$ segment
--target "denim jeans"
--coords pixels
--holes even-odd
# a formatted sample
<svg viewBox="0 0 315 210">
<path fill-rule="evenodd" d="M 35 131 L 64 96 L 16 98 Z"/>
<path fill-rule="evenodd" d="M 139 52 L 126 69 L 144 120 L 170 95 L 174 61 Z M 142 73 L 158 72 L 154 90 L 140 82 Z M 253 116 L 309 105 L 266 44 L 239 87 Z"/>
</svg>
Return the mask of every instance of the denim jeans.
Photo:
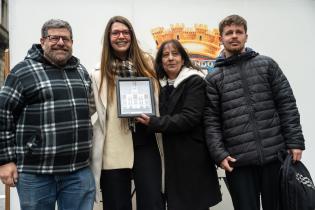
<svg viewBox="0 0 315 210">
<path fill-rule="evenodd" d="M 89 167 L 70 173 L 49 175 L 41 174 L 19 173 L 18 182 L 16 186 L 20 201 L 21 210 L 55 210 L 55 204 L 57 201 L 58 210 L 92 210 L 95 197 L 95 180 Z"/>
</svg>

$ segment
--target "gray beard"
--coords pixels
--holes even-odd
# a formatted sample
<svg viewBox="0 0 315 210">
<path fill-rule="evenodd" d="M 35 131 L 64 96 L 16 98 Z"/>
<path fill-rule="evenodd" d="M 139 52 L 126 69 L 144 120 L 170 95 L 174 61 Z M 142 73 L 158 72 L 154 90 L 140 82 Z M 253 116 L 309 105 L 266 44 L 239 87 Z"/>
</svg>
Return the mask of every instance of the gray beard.
<svg viewBox="0 0 315 210">
<path fill-rule="evenodd" d="M 68 61 L 72 56 L 72 51 L 69 51 L 69 52 L 68 56 L 64 57 L 66 58 L 62 60 L 57 59 L 53 54 L 51 51 L 47 53 L 45 52 L 44 51 L 44 56 L 48 61 L 57 66 L 61 66 L 59 67 L 65 66 Z"/>
</svg>

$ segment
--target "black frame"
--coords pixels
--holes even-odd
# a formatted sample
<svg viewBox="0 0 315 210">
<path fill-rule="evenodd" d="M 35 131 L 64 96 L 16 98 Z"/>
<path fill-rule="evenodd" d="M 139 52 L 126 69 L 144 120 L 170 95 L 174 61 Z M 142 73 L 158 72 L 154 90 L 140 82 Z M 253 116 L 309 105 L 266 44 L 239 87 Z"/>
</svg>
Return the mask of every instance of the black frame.
<svg viewBox="0 0 315 210">
<path fill-rule="evenodd" d="M 127 118 L 138 117 L 141 113 L 145 114 L 149 116 L 156 116 L 155 105 L 153 90 L 153 87 L 151 79 L 146 77 L 134 77 L 122 78 L 118 77 L 116 81 L 117 104 L 118 116 L 120 118 Z M 141 100 L 146 107 L 141 107 L 135 108 L 135 107 L 124 110 L 121 103 L 128 104 L 128 98 L 122 99 L 123 95 L 124 96 L 123 92 L 127 92 L 131 94 L 125 95 L 132 101 L 133 96 L 137 96 L 140 91 L 141 95 Z M 132 96 L 131 96 L 132 90 L 134 90 L 137 92 Z M 139 96 L 136 101 L 140 102 L 139 101 Z M 141 103 L 135 103 L 138 105 Z"/>
</svg>

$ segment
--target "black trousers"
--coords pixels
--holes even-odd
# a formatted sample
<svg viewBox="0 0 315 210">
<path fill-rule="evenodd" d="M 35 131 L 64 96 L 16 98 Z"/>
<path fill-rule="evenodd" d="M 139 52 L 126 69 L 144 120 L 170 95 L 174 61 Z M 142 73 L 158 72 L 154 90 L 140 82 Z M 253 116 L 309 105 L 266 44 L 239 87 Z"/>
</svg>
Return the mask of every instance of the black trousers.
<svg viewBox="0 0 315 210">
<path fill-rule="evenodd" d="M 101 176 L 101 185 L 103 200 L 103 210 L 132 210 L 131 199 L 131 180 L 134 179 L 136 191 L 136 196 L 137 210 L 164 210 L 164 200 L 161 191 L 161 161 L 158 149 L 156 143 L 155 142 L 144 145 L 139 145 L 134 147 L 134 165 L 133 169 L 125 169 L 103 170 Z"/>
<path fill-rule="evenodd" d="M 262 202 L 262 206 L 264 210 L 278 210 L 279 204 L 279 178 L 280 162 L 276 161 L 262 166 L 257 166 L 235 167 L 231 173 L 226 172 L 226 176 L 233 205 L 235 210 L 260 210 L 260 197 Z"/>
</svg>

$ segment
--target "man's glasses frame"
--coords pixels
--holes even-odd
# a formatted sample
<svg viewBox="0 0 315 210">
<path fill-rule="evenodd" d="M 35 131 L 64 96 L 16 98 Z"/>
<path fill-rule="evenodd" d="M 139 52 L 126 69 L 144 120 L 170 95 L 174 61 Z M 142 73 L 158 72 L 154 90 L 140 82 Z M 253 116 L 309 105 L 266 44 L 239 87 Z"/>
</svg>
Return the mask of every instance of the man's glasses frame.
<svg viewBox="0 0 315 210">
<path fill-rule="evenodd" d="M 61 38 L 62 40 L 65 44 L 68 44 L 72 42 L 73 41 L 72 38 L 66 36 L 52 35 L 48 35 L 43 38 L 48 38 L 49 41 L 54 44 L 58 43 Z"/>
</svg>

